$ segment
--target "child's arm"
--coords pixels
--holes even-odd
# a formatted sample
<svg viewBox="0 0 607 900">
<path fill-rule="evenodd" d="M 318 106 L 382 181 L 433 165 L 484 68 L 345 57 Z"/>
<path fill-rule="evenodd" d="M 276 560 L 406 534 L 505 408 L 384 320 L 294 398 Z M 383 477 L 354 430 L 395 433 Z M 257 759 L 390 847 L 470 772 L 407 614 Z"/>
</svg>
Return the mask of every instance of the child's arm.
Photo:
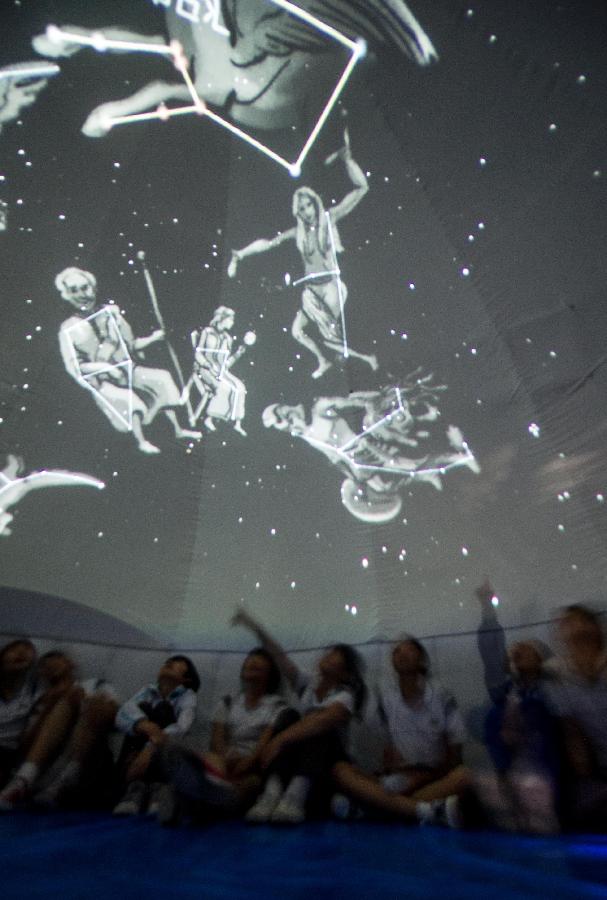
<svg viewBox="0 0 607 900">
<path fill-rule="evenodd" d="M 291 686 L 295 689 L 301 680 L 300 671 L 283 649 L 253 617 L 243 609 L 239 608 L 231 620 L 231 625 L 241 625 L 252 631 L 261 643 L 264 648 L 269 652 L 274 659 L 280 670 Z"/>
<path fill-rule="evenodd" d="M 195 718 L 197 703 L 196 695 L 193 691 L 187 690 L 179 699 L 177 714 L 177 721 L 165 727 L 163 730 L 165 736 L 179 737 L 187 734 L 191 728 Z"/>
<path fill-rule="evenodd" d="M 139 691 L 121 706 L 118 710 L 115 721 L 116 728 L 123 733 L 131 735 L 138 733 L 145 734 L 146 723 L 150 726 L 154 724 L 149 721 L 142 710 L 139 704 L 145 701 L 148 695 L 148 687 L 146 686 Z"/>
<path fill-rule="evenodd" d="M 261 760 L 264 769 L 287 747 L 313 737 L 324 734 L 348 723 L 353 713 L 340 702 L 335 702 L 325 708 L 313 711 L 304 716 L 301 720 L 292 725 L 273 738 L 263 750 Z"/>
</svg>

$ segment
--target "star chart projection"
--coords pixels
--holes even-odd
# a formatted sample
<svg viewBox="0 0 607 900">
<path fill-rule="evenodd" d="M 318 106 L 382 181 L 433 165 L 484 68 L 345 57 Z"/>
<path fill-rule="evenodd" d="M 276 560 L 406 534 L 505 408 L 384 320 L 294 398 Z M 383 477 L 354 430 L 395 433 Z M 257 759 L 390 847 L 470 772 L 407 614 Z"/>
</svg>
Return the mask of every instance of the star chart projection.
<svg viewBox="0 0 607 900">
<path fill-rule="evenodd" d="M 204 413 L 204 425 L 210 431 L 216 431 L 215 420 L 232 422 L 235 431 L 246 437 L 246 433 L 242 424 L 245 414 L 246 387 L 242 381 L 230 372 L 232 367 L 256 341 L 256 334 L 251 331 L 246 332 L 241 345 L 233 351 L 233 337 L 230 332 L 234 325 L 235 313 L 233 309 L 222 305 L 215 310 L 209 325 L 190 334 L 194 352 L 194 365 L 192 374 L 185 387 L 182 397 L 188 409 L 190 425 L 195 426 Z M 192 401 L 192 393 L 195 388 L 197 396 L 194 407 Z"/>
<path fill-rule="evenodd" d="M 319 194 L 310 187 L 300 187 L 293 193 L 292 212 L 297 225 L 277 234 L 273 239 L 258 239 L 241 249 L 232 251 L 227 275 L 234 279 L 240 262 L 248 257 L 274 249 L 287 241 L 294 240 L 301 257 L 305 274 L 292 282 L 290 275 L 285 276 L 286 285 L 303 286 L 300 309 L 293 322 L 291 332 L 296 341 L 315 356 L 318 364 L 311 377 L 318 380 L 334 363 L 325 354 L 328 350 L 333 357 L 357 358 L 376 371 L 379 364 L 374 354 L 364 354 L 350 348 L 347 343 L 344 310 L 348 290 L 342 280 L 337 255 L 343 248 L 336 224 L 355 209 L 368 191 L 367 178 L 352 156 L 349 137 L 347 129 L 344 135 L 344 147 L 324 160 L 327 166 L 339 159 L 344 161 L 347 173 L 355 188 L 337 204 L 327 211 Z M 314 337 L 308 332 L 312 326 Z"/>
<path fill-rule="evenodd" d="M 172 425 L 177 439 L 200 440 L 201 432 L 181 427 L 175 411 L 184 404 L 181 393 L 169 371 L 140 364 L 136 356 L 149 346 L 165 339 L 164 329 L 159 329 L 148 336 L 135 338 L 132 329 L 116 305 L 112 303 L 99 305 L 97 301 L 97 283 L 94 274 L 75 267 L 68 267 L 56 276 L 55 285 L 63 300 L 69 303 L 75 312 L 60 325 L 59 336 L 60 350 L 66 372 L 92 395 L 97 405 L 117 431 L 132 433 L 140 451 L 147 454 L 159 454 L 161 449 L 146 438 L 144 428 L 152 424 L 158 413 L 162 411 Z"/>
<path fill-rule="evenodd" d="M 157 54 L 172 62 L 182 78 L 182 84 L 154 81 L 126 99 L 101 104 L 86 120 L 82 130 L 88 137 L 101 137 L 117 125 L 196 114 L 210 119 L 296 176 L 367 47 L 367 38 L 375 44 L 395 46 L 423 66 L 437 57 L 431 42 L 404 2 L 328 3 L 310 1 L 300 5 L 284 0 L 249 0 L 222 5 L 224 24 L 219 25 L 217 4 L 207 4 L 204 14 L 199 2 L 157 2 L 166 9 L 170 43 L 162 36 L 135 35 L 117 27 L 93 31 L 49 25 L 45 34 L 35 37 L 32 44 L 38 53 L 52 57 L 70 56 L 85 46 L 100 52 L 132 52 Z M 250 128 L 293 127 L 294 116 L 305 94 L 324 94 L 322 81 L 316 84 L 324 69 L 324 59 L 329 48 L 345 50 L 350 56 L 295 158 L 289 159 L 251 133 Z M 207 103 L 229 109 L 229 119 L 208 108 Z M 191 101 L 185 106 L 166 106 L 170 101 Z M 354 37 L 346 35 L 342 29 L 353 31 Z M 331 23 L 333 17 L 341 28 Z"/>
<path fill-rule="evenodd" d="M 86 474 L 61 470 L 47 470 L 33 471 L 24 476 L 25 467 L 23 459 L 13 454 L 7 454 L 5 467 L 0 472 L 0 536 L 7 537 L 12 534 L 11 525 L 15 517 L 9 510 L 21 501 L 32 491 L 44 488 L 57 487 L 91 487 L 101 490 L 105 488 L 104 482 Z"/>
<path fill-rule="evenodd" d="M 38 61 L 11 64 L 0 69 L 0 134 L 4 125 L 18 118 L 22 110 L 33 104 L 40 93 L 48 83 L 48 79 L 58 74 L 60 70 L 59 65 Z"/>
<path fill-rule="evenodd" d="M 414 455 L 431 437 L 428 427 L 439 419 L 438 396 L 447 387 L 433 383 L 431 374 L 424 376 L 418 371 L 398 385 L 391 385 L 378 391 L 356 391 L 345 397 L 326 397 L 318 399 L 312 406 L 308 423 L 304 405 L 273 404 L 264 409 L 263 424 L 300 438 L 319 451 L 346 476 L 341 486 L 342 503 L 354 517 L 363 521 L 379 523 L 390 521 L 400 512 L 402 505 L 401 489 L 414 482 L 427 483 L 442 491 L 442 477 L 451 469 L 464 466 L 476 474 L 481 470 L 460 429 L 450 424 L 446 432 L 448 450 Z M 351 424 L 352 413 L 357 413 L 360 428 L 354 431 Z"/>
</svg>

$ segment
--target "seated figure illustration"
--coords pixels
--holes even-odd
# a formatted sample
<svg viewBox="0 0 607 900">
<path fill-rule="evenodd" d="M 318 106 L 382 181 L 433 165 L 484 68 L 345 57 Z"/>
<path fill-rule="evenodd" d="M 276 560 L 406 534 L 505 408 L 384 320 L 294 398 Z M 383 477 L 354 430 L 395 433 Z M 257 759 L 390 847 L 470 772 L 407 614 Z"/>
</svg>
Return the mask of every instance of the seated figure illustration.
<svg viewBox="0 0 607 900">
<path fill-rule="evenodd" d="M 60 325 L 59 340 L 61 353 L 66 370 L 79 384 L 91 392 L 96 403 L 117 431 L 133 433 L 139 450 L 147 454 L 158 454 L 161 450 L 144 436 L 144 427 L 152 423 L 161 410 L 172 424 L 176 438 L 189 440 L 201 438 L 201 432 L 183 428 L 179 423 L 175 409 L 182 405 L 180 392 L 168 370 L 141 365 L 138 355 L 148 346 L 164 339 L 164 330 L 158 329 L 148 336 L 135 338 L 131 328 L 118 307 L 112 303 L 99 304 L 97 300 L 97 283 L 94 274 L 75 267 L 68 267 L 56 276 L 55 285 L 62 298 L 73 307 L 74 313 Z"/>
<path fill-rule="evenodd" d="M 184 390 L 184 398 L 190 410 L 190 425 L 195 425 L 201 415 L 205 415 L 204 426 L 211 431 L 216 431 L 215 420 L 230 421 L 239 434 L 247 436 L 242 424 L 245 413 L 246 388 L 243 382 L 231 373 L 231 368 L 241 357 L 248 346 L 252 346 L 256 340 L 255 332 L 250 331 L 245 334 L 241 345 L 233 352 L 234 338 L 230 332 L 234 325 L 235 317 L 234 310 L 226 306 L 220 306 L 215 310 L 210 323 L 206 327 L 193 331 L 191 335 L 194 352 L 194 370 Z M 198 395 L 197 406 L 192 406 L 192 392 L 195 387 Z"/>
</svg>

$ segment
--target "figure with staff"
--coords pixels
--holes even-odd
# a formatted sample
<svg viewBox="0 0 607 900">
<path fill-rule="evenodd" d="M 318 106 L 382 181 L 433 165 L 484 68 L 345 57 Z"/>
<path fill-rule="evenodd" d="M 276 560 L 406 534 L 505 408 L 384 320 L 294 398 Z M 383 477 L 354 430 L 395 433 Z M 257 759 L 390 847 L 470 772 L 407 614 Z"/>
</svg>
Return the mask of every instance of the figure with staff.
<svg viewBox="0 0 607 900">
<path fill-rule="evenodd" d="M 92 393 L 96 403 L 117 431 L 132 433 L 141 452 L 148 454 L 160 454 L 160 449 L 145 437 L 144 428 L 152 423 L 161 410 L 173 427 L 176 439 L 199 440 L 202 432 L 181 427 L 175 410 L 182 405 L 181 392 L 169 370 L 142 365 L 140 354 L 149 346 L 165 339 L 165 330 L 161 326 L 146 337 L 134 337 L 132 329 L 116 304 L 97 302 L 97 280 L 92 273 L 75 267 L 67 267 L 55 277 L 55 285 L 61 296 L 73 309 L 73 314 L 60 325 L 59 338 L 61 354 L 67 372 L 83 387 Z M 176 379 L 182 381 L 179 370 Z"/>
</svg>

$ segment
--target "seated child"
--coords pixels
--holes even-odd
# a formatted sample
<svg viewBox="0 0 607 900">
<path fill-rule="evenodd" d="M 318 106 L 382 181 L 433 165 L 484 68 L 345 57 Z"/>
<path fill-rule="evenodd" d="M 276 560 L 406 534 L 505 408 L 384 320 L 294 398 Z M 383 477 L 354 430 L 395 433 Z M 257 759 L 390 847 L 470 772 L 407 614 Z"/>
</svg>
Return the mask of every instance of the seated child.
<svg viewBox="0 0 607 900">
<path fill-rule="evenodd" d="M 429 661 L 424 647 L 414 638 L 408 636 L 399 642 L 392 651 L 392 661 L 396 682 L 381 686 L 379 698 L 379 710 L 387 731 L 383 774 L 376 776 L 368 775 L 347 761 L 340 761 L 333 769 L 334 782 L 346 796 L 375 811 L 410 820 L 455 826 L 459 824 L 458 796 L 468 787 L 468 775 L 462 764 L 463 722 L 453 696 L 429 676 Z M 341 816 L 348 815 L 349 808 L 342 798 L 334 798 L 334 811 Z"/>
<path fill-rule="evenodd" d="M 23 637 L 12 641 L 0 649 L 0 789 L 4 786 L 20 758 L 19 747 L 21 738 L 26 726 L 37 698 L 37 687 L 35 673 L 36 651 L 32 642 Z"/>
<path fill-rule="evenodd" d="M 76 680 L 76 666 L 68 655 L 60 651 L 51 651 L 40 658 L 38 669 L 40 693 L 21 739 L 22 762 L 9 783 L 0 794 L 0 809 L 7 811 L 30 800 L 48 805 L 55 805 L 68 793 L 84 802 L 101 801 L 110 777 L 111 761 L 106 738 L 113 725 L 114 716 L 118 707 L 114 690 L 104 679 Z"/>
<path fill-rule="evenodd" d="M 151 806 L 156 805 L 157 799 L 153 796 L 158 792 L 161 779 L 156 752 L 170 738 L 181 737 L 188 733 L 194 721 L 200 680 L 197 670 L 189 657 L 176 654 L 165 661 L 158 672 L 157 681 L 144 687 L 119 708 L 116 717 L 116 727 L 126 735 L 118 763 L 121 779 L 127 786 L 123 797 L 113 810 L 115 815 L 138 815 L 148 800 Z"/>
<path fill-rule="evenodd" d="M 226 813 L 247 808 L 255 798 L 261 784 L 261 759 L 264 749 L 275 734 L 299 717 L 289 709 L 279 691 L 281 678 L 279 669 L 269 653 L 261 647 L 249 652 L 243 663 L 240 674 L 241 690 L 235 695 L 225 695 L 215 709 L 209 753 L 197 753 L 177 744 L 170 745 L 162 754 L 162 760 L 170 781 L 177 794 L 178 807 L 188 806 L 191 812 L 209 815 L 212 811 Z M 159 812 L 159 819 L 165 823 L 177 821 L 178 811 L 169 799 Z"/>
<path fill-rule="evenodd" d="M 297 824 L 306 818 L 308 796 L 313 786 L 318 794 L 328 796 L 327 788 L 332 768 L 338 761 L 347 759 L 348 726 L 352 715 L 359 713 L 365 698 L 366 690 L 362 676 L 362 663 L 353 647 L 341 644 L 328 648 L 321 657 L 315 679 L 305 676 L 266 631 L 245 610 L 239 610 L 232 620 L 233 624 L 246 626 L 256 635 L 298 695 L 302 718 L 271 738 L 261 752 L 261 766 L 266 776 L 263 793 L 245 817 L 251 822 L 270 821 Z"/>
</svg>

